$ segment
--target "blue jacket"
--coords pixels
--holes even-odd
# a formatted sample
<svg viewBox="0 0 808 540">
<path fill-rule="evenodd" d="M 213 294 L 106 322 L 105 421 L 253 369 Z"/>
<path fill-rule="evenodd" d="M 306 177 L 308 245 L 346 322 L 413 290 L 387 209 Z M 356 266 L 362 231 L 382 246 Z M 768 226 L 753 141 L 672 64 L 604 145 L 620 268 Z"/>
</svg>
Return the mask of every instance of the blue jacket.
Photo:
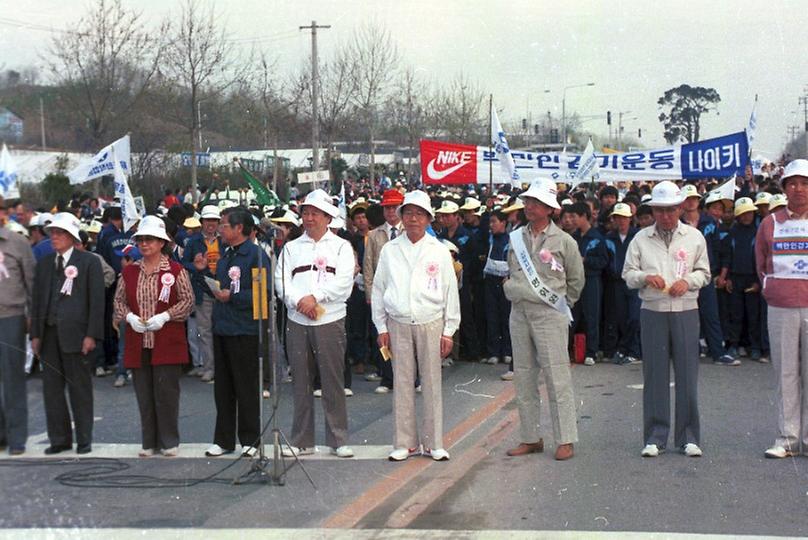
<svg viewBox="0 0 808 540">
<path fill-rule="evenodd" d="M 631 241 L 637 232 L 636 228 L 630 227 L 624 241 L 621 241 L 618 231 L 611 231 L 606 235 L 605 242 L 609 257 L 609 262 L 606 271 L 607 278 L 611 281 L 622 281 L 622 272 L 628 247 Z"/>
<path fill-rule="evenodd" d="M 456 230 L 455 234 L 451 239 L 445 229 L 439 236 L 440 239 L 447 239 L 457 246 L 459 252 L 458 256 L 459 262 L 463 263 L 463 281 L 468 282 L 482 280 L 483 278 L 479 255 L 479 247 L 476 238 L 461 224 Z"/>
<path fill-rule="evenodd" d="M 32 250 L 34 257 L 37 262 L 44 256 L 54 252 L 51 242 L 50 238 L 45 238 L 33 246 Z"/>
<path fill-rule="evenodd" d="M 575 238 L 578 243 L 580 253 L 583 259 L 584 267 L 586 276 L 599 276 L 608 265 L 609 259 L 608 253 L 603 235 L 594 226 L 584 235 L 577 234 Z"/>
<path fill-rule="evenodd" d="M 215 278 L 207 266 L 202 271 L 198 271 L 193 264 L 194 259 L 197 254 L 207 254 L 207 249 L 202 232 L 197 232 L 186 239 L 182 258 L 181 262 L 188 272 L 194 293 L 195 297 L 195 302 L 198 306 L 202 303 L 204 294 L 214 297 L 212 293 L 205 282 L 204 277 Z M 220 237 L 219 242 L 220 255 L 225 251 L 226 245 Z"/>
<path fill-rule="evenodd" d="M 700 217 L 697 227 L 702 233 L 706 241 L 711 273 L 715 277 L 720 273 L 721 261 L 721 243 L 726 234 L 721 229 L 720 221 L 705 213 Z"/>
<path fill-rule="evenodd" d="M 215 301 L 213 309 L 213 334 L 224 336 L 258 335 L 258 323 L 253 318 L 252 268 L 258 268 L 258 256 L 262 258 L 262 263 L 267 272 L 268 280 L 272 279 L 272 274 L 268 257 L 259 247 L 248 240 L 237 246 L 225 249 L 217 264 L 215 279 L 219 282 L 222 291 L 231 287 L 231 279 L 229 275 L 231 268 L 237 268 L 240 274 L 239 285 L 240 289 L 238 293 L 232 293 L 228 302 Z"/>
<path fill-rule="evenodd" d="M 728 268 L 731 274 L 757 275 L 755 263 L 755 242 L 757 229 L 754 224 L 745 225 L 735 222 L 731 227 L 725 241 L 725 255 L 722 261 L 722 268 Z"/>
<path fill-rule="evenodd" d="M 117 229 L 113 224 L 109 223 L 104 227 L 99 235 L 97 247 L 97 251 L 114 270 L 118 275 L 121 271 L 121 259 L 123 255 L 123 248 L 129 244 L 132 232 L 123 232 Z"/>
</svg>

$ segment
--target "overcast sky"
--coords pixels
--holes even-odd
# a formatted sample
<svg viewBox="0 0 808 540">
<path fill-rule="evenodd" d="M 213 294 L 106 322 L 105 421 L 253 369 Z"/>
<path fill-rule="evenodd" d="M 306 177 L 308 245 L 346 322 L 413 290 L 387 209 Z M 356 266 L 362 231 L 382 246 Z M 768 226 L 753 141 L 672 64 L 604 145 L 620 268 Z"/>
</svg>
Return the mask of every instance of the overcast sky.
<svg viewBox="0 0 808 540">
<path fill-rule="evenodd" d="M 381 22 L 392 31 L 404 61 L 416 67 L 427 80 L 447 82 L 460 71 L 479 82 L 482 89 L 493 94 L 501 118 L 506 125 L 531 114 L 534 119 L 549 110 L 560 117 L 563 87 L 595 81 L 595 86 L 567 90 L 567 114 L 604 115 L 607 110 L 631 112 L 623 116 L 627 132 L 635 135 L 641 127 L 645 146 L 664 146 L 657 101 L 664 91 L 683 83 L 716 88 L 722 99 L 717 111 L 702 120 L 702 139 L 745 129 L 756 93 L 759 97 L 756 152 L 774 158 L 785 144 L 787 125 L 803 125 L 797 98 L 808 88 L 808 51 L 805 44 L 806 4 L 801 0 L 733 1 L 681 1 L 670 3 L 612 0 L 604 2 L 530 0 L 505 2 L 445 0 L 299 0 L 293 1 L 219 0 L 215 7 L 234 36 L 263 38 L 253 44 L 275 55 L 280 70 L 291 70 L 306 60 L 310 49 L 310 35 L 297 29 L 313 20 L 332 27 L 319 33 L 322 59 L 362 21 Z M 86 0 L 30 0 L 26 2 L 0 0 L 0 64 L 7 68 L 41 63 L 37 54 L 51 37 L 48 31 L 19 28 L 4 21 L 11 19 L 57 28 L 69 28 L 89 6 Z M 167 14 L 179 14 L 179 2 L 172 0 L 123 0 L 126 5 L 142 12 L 146 19 L 155 23 Z M 591 120 L 584 127 L 604 135 L 609 131 L 604 120 Z"/>
</svg>

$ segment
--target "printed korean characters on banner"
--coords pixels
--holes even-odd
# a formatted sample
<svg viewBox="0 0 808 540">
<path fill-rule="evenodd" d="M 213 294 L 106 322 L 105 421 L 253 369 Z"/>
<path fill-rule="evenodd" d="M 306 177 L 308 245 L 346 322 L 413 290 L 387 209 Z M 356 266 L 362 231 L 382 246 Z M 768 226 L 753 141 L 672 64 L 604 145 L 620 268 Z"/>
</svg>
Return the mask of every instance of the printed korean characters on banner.
<svg viewBox="0 0 808 540">
<path fill-rule="evenodd" d="M 621 153 L 594 153 L 599 170 L 598 182 L 621 181 L 651 181 L 716 177 L 729 177 L 735 174 L 742 175 L 748 162 L 748 144 L 745 131 L 697 142 L 657 149 L 647 149 Z M 497 154 L 486 147 L 422 140 L 420 145 L 422 174 L 424 184 L 450 184 L 489 183 L 489 162 L 497 162 Z M 571 182 L 576 176 L 582 156 L 576 154 L 548 153 L 510 150 L 522 182 L 529 183 L 540 178 L 546 178 L 558 182 Z M 506 185 L 512 181 L 497 164 L 493 169 L 493 183 Z"/>
</svg>

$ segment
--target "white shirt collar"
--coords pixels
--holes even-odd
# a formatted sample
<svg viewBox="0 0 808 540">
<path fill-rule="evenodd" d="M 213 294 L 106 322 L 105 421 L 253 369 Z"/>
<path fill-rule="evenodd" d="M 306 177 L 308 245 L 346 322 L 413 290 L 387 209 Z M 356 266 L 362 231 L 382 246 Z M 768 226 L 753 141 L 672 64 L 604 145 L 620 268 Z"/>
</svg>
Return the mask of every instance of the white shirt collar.
<svg viewBox="0 0 808 540">
<path fill-rule="evenodd" d="M 71 256 L 74 249 L 75 248 L 71 247 L 63 254 L 62 255 L 65 267 L 67 266 Z M 58 265 L 58 258 L 59 254 L 57 251 L 54 261 L 55 266 Z"/>
</svg>

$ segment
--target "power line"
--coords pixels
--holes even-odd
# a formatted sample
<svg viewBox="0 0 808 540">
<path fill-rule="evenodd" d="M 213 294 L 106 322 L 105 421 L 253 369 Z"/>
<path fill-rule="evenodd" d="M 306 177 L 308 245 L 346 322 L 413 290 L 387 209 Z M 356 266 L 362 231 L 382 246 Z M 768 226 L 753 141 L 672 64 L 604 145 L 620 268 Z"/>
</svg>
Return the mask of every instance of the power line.
<svg viewBox="0 0 808 540">
<path fill-rule="evenodd" d="M 26 21 L 21 21 L 5 17 L 0 17 L 0 25 L 9 26 L 21 29 L 41 31 L 55 33 L 78 34 L 78 32 L 64 29 L 60 29 Z"/>
</svg>

